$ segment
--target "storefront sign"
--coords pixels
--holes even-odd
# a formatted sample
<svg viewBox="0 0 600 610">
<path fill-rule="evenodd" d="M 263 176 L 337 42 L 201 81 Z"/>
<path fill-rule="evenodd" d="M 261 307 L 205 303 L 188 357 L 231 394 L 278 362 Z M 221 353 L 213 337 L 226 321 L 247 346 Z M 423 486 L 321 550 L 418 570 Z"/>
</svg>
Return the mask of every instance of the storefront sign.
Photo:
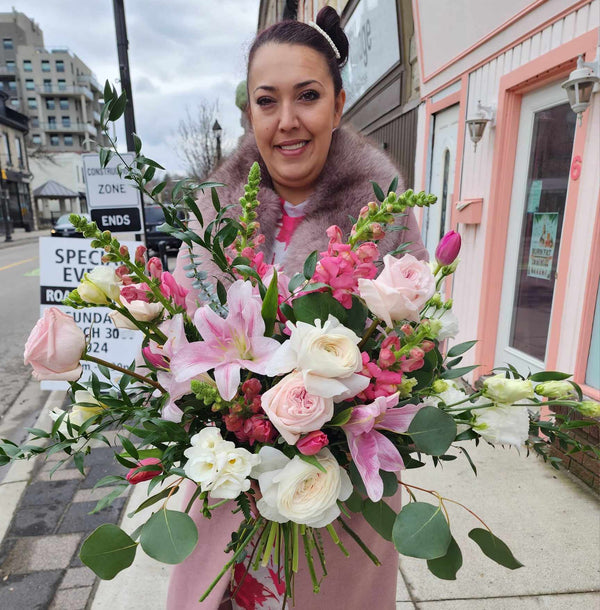
<svg viewBox="0 0 600 610">
<path fill-rule="evenodd" d="M 538 211 L 542 192 L 542 187 L 543 183 L 542 180 L 533 180 L 530 186 L 527 208 L 527 213 L 533 213 Z"/>
<path fill-rule="evenodd" d="M 350 53 L 348 62 L 343 70 L 342 75 L 346 96 L 346 107 L 348 108 L 368 89 L 373 85 L 391 68 L 400 60 L 399 42 L 396 0 L 361 0 L 356 7 L 345 28 L 345 32 L 349 40 Z"/>
<path fill-rule="evenodd" d="M 83 278 L 85 273 L 100 265 L 104 250 L 91 248 L 90 240 L 67 238 L 41 237 L 39 241 L 40 271 L 40 315 L 46 309 L 53 306 L 72 316 L 77 324 L 86 334 L 89 346 L 87 351 L 96 357 L 128 367 L 135 358 L 141 345 L 142 333 L 133 330 L 117 329 L 107 315 L 112 311 L 106 307 L 98 307 L 79 309 L 64 306 L 60 303 L 78 284 Z M 61 381 L 42 381 L 41 386 L 43 390 L 68 389 L 68 383 Z M 98 372 L 96 363 L 82 362 L 83 372 L 81 380 L 88 380 L 93 372 Z M 133 253 L 139 242 L 121 242 Z"/>
<path fill-rule="evenodd" d="M 534 213 L 533 218 L 530 249 L 527 271 L 529 277 L 552 280 L 552 270 L 558 225 L 559 213 Z"/>
</svg>

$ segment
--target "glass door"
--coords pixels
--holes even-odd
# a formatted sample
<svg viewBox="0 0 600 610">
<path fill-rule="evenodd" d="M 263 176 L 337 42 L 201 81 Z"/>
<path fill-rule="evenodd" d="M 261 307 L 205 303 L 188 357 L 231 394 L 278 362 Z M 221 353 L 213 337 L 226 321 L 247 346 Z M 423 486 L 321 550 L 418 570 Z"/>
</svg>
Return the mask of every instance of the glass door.
<svg viewBox="0 0 600 610">
<path fill-rule="evenodd" d="M 496 367 L 509 363 L 525 371 L 543 369 L 546 358 L 547 341 L 550 329 L 554 291 L 569 177 L 576 118 L 558 84 L 524 96 L 522 101 L 506 254 L 496 355 Z"/>
</svg>

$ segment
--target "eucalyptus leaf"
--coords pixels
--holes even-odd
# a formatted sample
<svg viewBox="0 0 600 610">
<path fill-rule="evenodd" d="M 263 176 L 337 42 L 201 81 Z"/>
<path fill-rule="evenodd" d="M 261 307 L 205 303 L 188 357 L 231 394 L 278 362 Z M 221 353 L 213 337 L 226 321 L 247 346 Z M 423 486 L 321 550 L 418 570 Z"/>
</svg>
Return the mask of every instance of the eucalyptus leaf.
<svg viewBox="0 0 600 610">
<path fill-rule="evenodd" d="M 410 435 L 418 450 L 433 456 L 443 455 L 447 450 L 456 437 L 457 430 L 455 422 L 451 415 L 436 407 L 432 406 L 426 406 L 418 411 L 412 420 L 408 429 Z"/>
<path fill-rule="evenodd" d="M 462 566 L 463 562 L 462 554 L 460 548 L 453 537 L 452 538 L 446 554 L 442 557 L 428 560 L 427 563 L 428 569 L 436 576 L 441 579 L 448 580 L 456 580 L 456 575 L 458 571 Z"/>
<path fill-rule="evenodd" d="M 350 496 L 344 503 L 351 512 L 358 513 L 362 512 L 363 504 L 363 499 L 359 493 L 355 489 Z"/>
<path fill-rule="evenodd" d="M 395 521 L 392 534 L 394 543 L 399 553 L 413 557 L 425 559 L 435 559 L 446 555 L 451 539 L 450 529 L 440 506 L 422 502 L 413 502 L 404 507 L 398 515 Z"/>
<path fill-rule="evenodd" d="M 121 571 L 127 568 L 132 564 L 135 557 L 137 543 L 115 524 L 103 524 L 87 537 L 82 546 L 79 555 L 82 562 L 93 570 L 97 576 L 105 580 L 111 580 Z"/>
<path fill-rule="evenodd" d="M 183 512 L 163 509 L 154 514 L 146 523 L 141 534 L 140 543 L 145 553 L 156 560 L 169 564 L 176 564 L 181 562 L 193 552 L 198 540 L 198 533 L 196 525 L 190 516 Z"/>
<path fill-rule="evenodd" d="M 382 500 L 375 502 L 367 498 L 363 501 L 362 512 L 365 519 L 377 533 L 379 533 L 385 540 L 392 541 L 392 533 L 397 515 L 386 502 Z"/>
<path fill-rule="evenodd" d="M 514 556 L 506 544 L 492 533 L 485 529 L 479 528 L 475 528 L 469 532 L 469 536 L 480 548 L 484 554 L 497 563 L 507 568 L 514 570 L 524 566 Z"/>
</svg>

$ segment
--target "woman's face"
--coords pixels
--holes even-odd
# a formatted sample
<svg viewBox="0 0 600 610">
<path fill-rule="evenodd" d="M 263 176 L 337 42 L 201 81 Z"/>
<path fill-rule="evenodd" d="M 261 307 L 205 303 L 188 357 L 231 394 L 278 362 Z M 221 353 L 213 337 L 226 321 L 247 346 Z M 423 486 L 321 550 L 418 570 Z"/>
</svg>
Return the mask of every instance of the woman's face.
<svg viewBox="0 0 600 610">
<path fill-rule="evenodd" d="M 310 195 L 326 161 L 334 128 L 339 125 L 345 99 L 344 90 L 335 96 L 332 78 L 325 60 L 321 54 L 308 47 L 300 45 L 267 43 L 257 50 L 250 66 L 248 78 L 249 102 L 249 116 L 259 151 L 264 160 L 277 193 L 291 203 L 300 203 Z"/>
</svg>

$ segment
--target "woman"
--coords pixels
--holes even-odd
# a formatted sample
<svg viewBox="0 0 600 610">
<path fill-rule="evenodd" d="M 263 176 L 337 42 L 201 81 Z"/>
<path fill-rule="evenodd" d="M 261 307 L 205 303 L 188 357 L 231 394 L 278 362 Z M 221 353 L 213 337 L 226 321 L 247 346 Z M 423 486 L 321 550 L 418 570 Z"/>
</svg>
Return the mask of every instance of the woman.
<svg viewBox="0 0 600 610">
<path fill-rule="evenodd" d="M 345 100 L 340 71 L 348 56 L 348 43 L 337 14 L 331 7 L 324 7 L 317 16 L 317 24 L 308 25 L 297 22 L 281 22 L 259 34 L 250 50 L 248 65 L 248 113 L 252 130 L 235 153 L 212 177 L 228 185 L 219 192 L 222 204 L 236 204 L 253 161 L 260 162 L 262 177 L 258 218 L 265 241 L 262 247 L 267 261 L 280 264 L 289 275 L 300 270 L 307 255 L 313 250 L 326 251 L 328 239 L 325 230 L 335 223 L 347 234 L 360 208 L 373 198 L 371 179 L 386 188 L 398 172 L 388 158 L 361 138 L 339 126 Z M 314 595 L 309 575 L 301 568 L 295 580 L 295 608 L 302 610 L 327 607 L 360 610 L 369 607 L 385 610 L 394 608 L 398 562 L 398 556 L 392 544 L 385 541 L 360 517 L 355 515 L 350 524 L 383 563 L 377 568 L 348 536 L 339 533 L 352 556 L 345 558 L 327 536 L 323 537 L 329 575 L 324 579 L 319 597 Z M 228 559 L 222 552 L 241 519 L 225 506 L 209 522 L 191 510 L 198 524 L 200 541 L 194 553 L 182 564 L 174 568 L 169 591 L 168 610 L 218 609 L 223 598 L 227 601 L 230 579 L 225 576 L 203 605 L 198 600 Z M 427 258 L 414 217 L 410 211 L 403 219 L 404 231 L 391 232 L 379 245 L 382 253 L 408 242 L 412 254 L 419 258 Z M 233 607 L 264 609 L 281 608 L 281 597 L 275 585 L 245 603 L 254 592 L 239 596 Z M 209 196 L 198 201 L 206 221 L 214 213 Z M 182 268 L 186 261 L 182 256 L 175 273 L 178 280 L 189 285 Z M 398 495 L 387 500 L 397 512 L 401 506 Z M 189 310 L 197 308 L 196 295 L 189 294 Z M 248 578 L 242 589 L 255 581 Z"/>
</svg>

